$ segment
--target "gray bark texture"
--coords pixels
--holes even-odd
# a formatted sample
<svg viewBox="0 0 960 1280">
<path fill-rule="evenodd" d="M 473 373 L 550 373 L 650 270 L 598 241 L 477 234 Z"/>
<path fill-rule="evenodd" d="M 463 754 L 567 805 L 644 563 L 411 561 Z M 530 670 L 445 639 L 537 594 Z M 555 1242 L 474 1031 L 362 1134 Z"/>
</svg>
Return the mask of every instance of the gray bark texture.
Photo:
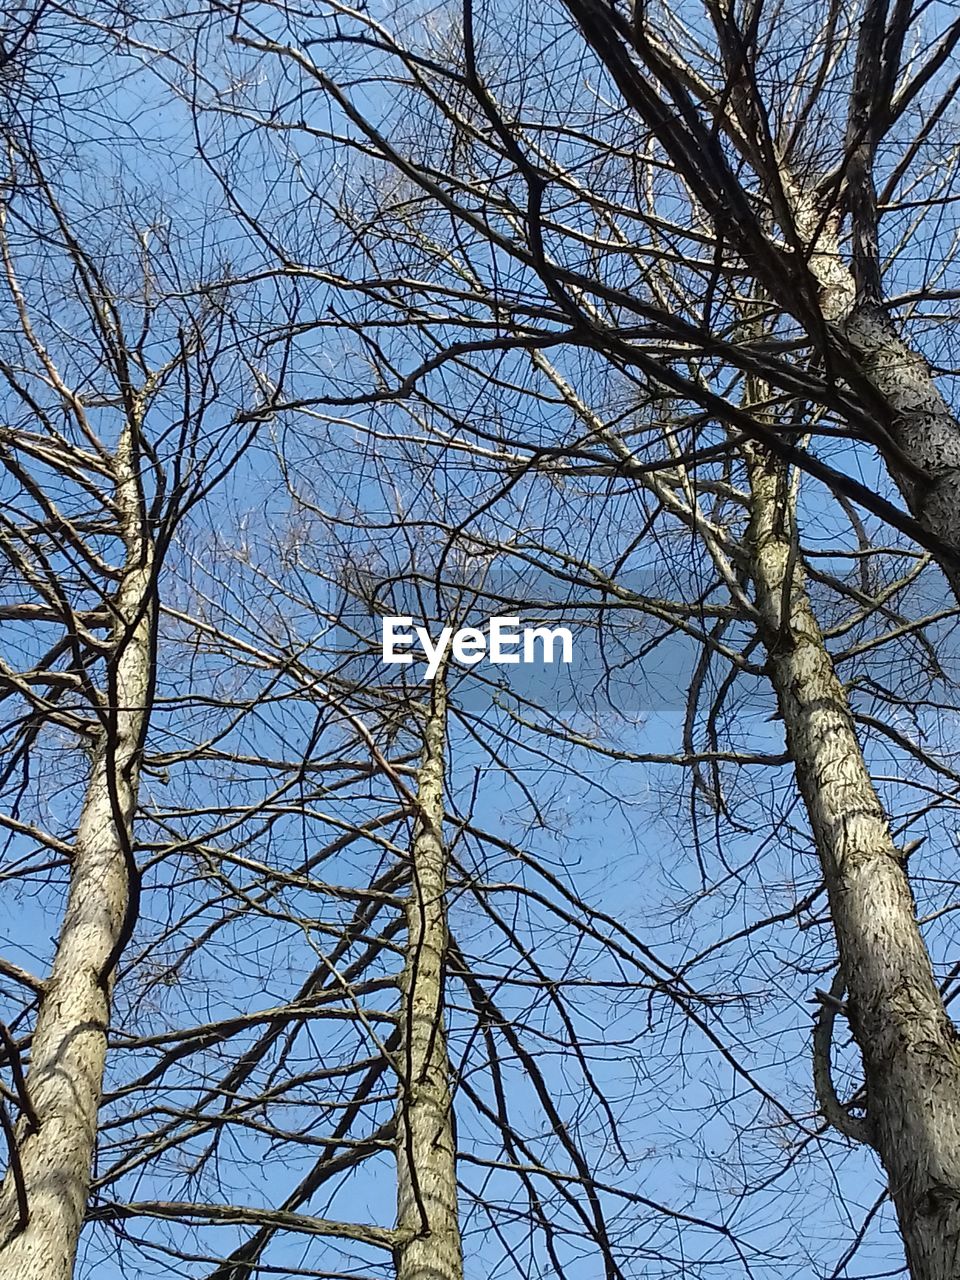
<svg viewBox="0 0 960 1280">
<path fill-rule="evenodd" d="M 824 218 L 814 203 L 785 177 L 800 237 L 808 248 L 810 269 L 819 287 L 822 311 L 843 347 L 843 363 L 869 387 L 883 411 L 883 422 L 878 422 L 877 441 L 885 456 L 888 468 L 909 509 L 924 530 L 945 545 L 938 559 L 955 595 L 960 602 L 960 424 L 938 388 L 926 360 L 903 339 L 880 300 L 857 296 L 853 271 L 840 252 L 837 218 Z"/>
<path fill-rule="evenodd" d="M 396 1280 L 463 1280 L 463 1261 L 458 1219 L 455 1150 L 444 1005 L 444 974 L 447 949 L 446 894 L 446 853 L 442 839 L 446 712 L 446 693 L 443 672 L 433 682 L 418 779 L 418 812 L 412 848 L 411 887 L 407 902 L 408 934 L 406 962 L 401 981 L 403 1004 L 403 1076 L 397 1142 L 399 1244 L 396 1250 Z"/>
<path fill-rule="evenodd" d="M 883 399 L 890 413 L 889 430 L 897 449 L 913 470 L 908 472 L 894 457 L 888 457 L 889 468 L 907 504 L 919 523 L 956 553 L 952 558 L 939 557 L 955 595 L 960 601 L 960 426 L 936 385 L 925 359 L 903 342 L 886 312 L 878 307 L 863 305 L 854 308 L 843 321 L 842 331 L 856 357 L 860 371 Z"/>
<path fill-rule="evenodd" d="M 106 1054 L 111 982 L 103 974 L 123 929 L 130 889 L 128 870 L 133 819 L 138 793 L 140 754 L 150 700 L 155 613 L 152 603 L 153 549 L 146 532 L 130 437 L 127 432 L 115 457 L 116 491 L 125 548 L 125 563 L 112 607 L 115 614 L 108 694 L 101 708 L 103 720 L 78 824 L 67 903 L 50 975 L 47 979 L 31 1044 L 26 1086 L 40 1126 L 34 1131 L 21 1124 L 17 1143 L 29 1210 L 26 1225 L 20 1219 L 13 1176 L 9 1171 L 0 1190 L 0 1280 L 70 1280 L 87 1204 Z"/>
<path fill-rule="evenodd" d="M 785 726 L 786 738 L 822 865 L 837 941 L 850 1025 L 862 1056 L 866 1088 L 866 1124 L 859 1124 L 848 1114 L 849 1128 L 829 1113 L 839 1105 L 823 1081 L 829 1063 L 818 1063 L 818 1093 L 827 1118 L 852 1136 L 861 1128 L 885 1166 L 914 1280 L 955 1280 L 960 1273 L 960 1039 L 944 1008 L 919 928 L 908 878 L 862 754 L 844 687 L 838 678 L 806 592 L 793 521 L 793 505 L 782 466 L 757 449 L 749 453 L 753 511 L 750 535 L 752 570 L 772 677 Z"/>
</svg>

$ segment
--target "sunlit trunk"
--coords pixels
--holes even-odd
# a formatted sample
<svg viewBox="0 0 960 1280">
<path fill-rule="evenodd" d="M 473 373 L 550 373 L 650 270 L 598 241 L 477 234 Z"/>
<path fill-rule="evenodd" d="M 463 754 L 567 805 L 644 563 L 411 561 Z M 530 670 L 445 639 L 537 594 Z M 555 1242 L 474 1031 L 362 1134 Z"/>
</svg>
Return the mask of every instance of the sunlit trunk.
<svg viewBox="0 0 960 1280">
<path fill-rule="evenodd" d="M 886 1167 L 914 1280 L 955 1280 L 960 1273 L 960 1046 L 955 1028 L 944 1009 L 921 934 L 905 869 L 860 749 L 846 694 L 837 676 L 806 592 L 793 521 L 793 503 L 781 465 L 758 451 L 749 455 L 753 509 L 750 537 L 752 568 L 771 674 L 786 729 L 786 738 L 822 865 L 846 988 L 849 1022 L 862 1055 L 866 1087 L 866 1123 L 862 1128 Z"/>
<path fill-rule="evenodd" d="M 139 781 L 140 754 L 150 702 L 156 609 L 152 605 L 153 553 L 141 506 L 132 443 L 127 433 L 116 456 L 117 490 L 126 559 L 112 606 L 115 616 L 107 694 L 102 710 L 105 722 L 97 742 L 79 821 L 65 913 L 30 1049 L 27 1088 L 40 1127 L 31 1133 L 23 1123 L 19 1131 L 19 1160 L 26 1192 L 27 1222 L 22 1221 L 12 1174 L 9 1170 L 0 1192 L 0 1280 L 70 1280 L 88 1196 L 106 1054 L 111 982 L 103 974 L 122 932 L 130 889 L 127 867 Z"/>
<path fill-rule="evenodd" d="M 404 1044 L 401 1056 L 402 1082 L 397 1142 L 398 1194 L 398 1227 L 403 1241 L 396 1250 L 397 1280 L 462 1280 L 463 1267 L 458 1218 L 455 1153 L 444 1003 L 445 958 L 447 949 L 446 894 L 446 855 L 442 833 L 447 691 L 440 673 L 431 686 L 431 702 L 417 783 L 418 810 L 411 857 L 411 885 L 407 903 L 408 941 L 402 984 Z"/>
</svg>

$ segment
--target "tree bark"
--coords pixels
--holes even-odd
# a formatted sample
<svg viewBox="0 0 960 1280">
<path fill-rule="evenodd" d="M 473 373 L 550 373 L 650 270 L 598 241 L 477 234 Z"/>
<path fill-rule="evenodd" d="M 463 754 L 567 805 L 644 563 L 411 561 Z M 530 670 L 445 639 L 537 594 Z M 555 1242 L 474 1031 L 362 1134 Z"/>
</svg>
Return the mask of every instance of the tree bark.
<svg viewBox="0 0 960 1280">
<path fill-rule="evenodd" d="M 418 780 L 418 809 L 411 856 L 411 887 L 407 902 L 408 933 L 406 961 L 401 980 L 403 1007 L 403 1076 L 397 1139 L 398 1223 L 401 1239 L 396 1251 L 397 1280 L 463 1280 L 463 1261 L 458 1219 L 455 1152 L 444 1005 L 444 977 L 447 948 L 446 893 L 446 854 L 442 838 L 446 713 L 445 678 L 441 671 L 433 680 Z"/>
<path fill-rule="evenodd" d="M 754 580 L 771 675 L 785 725 L 787 742 L 823 869 L 836 936 L 851 1028 L 862 1056 L 866 1087 L 866 1133 L 885 1164 L 912 1275 L 917 1280 L 955 1280 L 960 1272 L 960 1041 L 943 1005 L 920 930 L 906 871 L 861 751 L 844 687 L 838 678 L 807 595 L 794 524 L 794 507 L 783 466 L 758 449 L 749 449 L 748 456 L 753 506 L 749 539 Z"/>
<path fill-rule="evenodd" d="M 112 979 L 104 972 L 121 936 L 129 905 L 132 825 L 138 794 L 141 749 L 151 700 L 156 611 L 153 604 L 154 554 L 145 519 L 131 430 L 127 430 L 115 456 L 115 490 L 124 547 L 124 565 L 111 608 L 115 618 L 108 666 L 107 695 L 100 707 L 102 721 L 78 825 L 67 904 L 50 975 L 46 983 L 31 1046 L 27 1088 L 40 1127 L 31 1132 L 24 1123 L 19 1130 L 18 1153 L 26 1191 L 28 1215 L 24 1226 L 18 1207 L 13 1176 L 9 1170 L 0 1190 L 0 1280 L 70 1280 L 87 1203 L 104 1072 Z"/>
<path fill-rule="evenodd" d="M 804 243 L 812 248 L 809 257 L 810 268 L 819 286 L 823 314 L 847 347 L 846 357 L 886 407 L 885 429 L 899 456 L 884 450 L 888 468 L 909 509 L 922 527 L 945 545 L 945 553 L 937 557 L 955 595 L 960 602 L 960 424 L 936 384 L 926 360 L 901 337 L 883 306 L 871 297 L 857 299 L 853 271 L 840 254 L 837 218 L 825 218 L 812 200 L 786 177 L 785 186 L 791 195 L 798 231 Z"/>
</svg>

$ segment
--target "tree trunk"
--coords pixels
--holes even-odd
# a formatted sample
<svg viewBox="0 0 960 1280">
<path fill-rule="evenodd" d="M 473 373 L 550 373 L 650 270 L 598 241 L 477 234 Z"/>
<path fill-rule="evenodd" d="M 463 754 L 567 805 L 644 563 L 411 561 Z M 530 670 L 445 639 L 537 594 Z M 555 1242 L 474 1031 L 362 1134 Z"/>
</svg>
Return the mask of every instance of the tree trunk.
<svg viewBox="0 0 960 1280">
<path fill-rule="evenodd" d="M 401 981 L 403 1009 L 402 1089 L 397 1141 L 398 1195 L 398 1226 L 402 1241 L 396 1250 L 397 1280 L 462 1280 L 463 1268 L 458 1218 L 455 1153 L 444 1008 L 444 975 L 447 946 L 446 905 L 446 855 L 442 839 L 446 712 L 446 687 L 442 671 L 434 678 L 418 779 L 418 814 L 413 838 L 410 893 L 407 901 L 408 933 L 406 961 Z"/>
<path fill-rule="evenodd" d="M 122 525 L 125 567 L 112 605 L 115 620 L 103 719 L 79 820 L 67 903 L 51 973 L 47 980 L 32 1040 L 26 1086 L 40 1127 L 31 1133 L 22 1123 L 18 1143 L 28 1214 L 25 1226 L 21 1220 L 13 1177 L 9 1169 L 0 1192 L 0 1280 L 70 1280 L 87 1203 L 106 1053 L 111 981 L 104 971 L 122 933 L 130 891 L 128 872 L 133 816 L 138 796 L 140 755 L 150 704 L 156 611 L 153 605 L 153 547 L 147 535 L 135 465 L 134 447 L 128 430 L 115 457 L 116 494 Z"/>
<path fill-rule="evenodd" d="M 960 1042 L 940 997 L 919 927 L 906 872 L 860 749 L 845 690 L 837 676 L 806 593 L 786 475 L 781 465 L 755 449 L 748 452 L 753 504 L 750 540 L 752 566 L 770 671 L 785 724 L 788 745 L 822 865 L 848 998 L 849 1022 L 862 1055 L 866 1086 L 866 1136 L 879 1153 L 887 1172 L 912 1276 L 917 1280 L 955 1280 L 960 1273 Z"/>
<path fill-rule="evenodd" d="M 858 359 L 859 370 L 884 399 L 890 415 L 890 433 L 899 452 L 922 476 L 911 474 L 892 457 L 887 457 L 888 467 L 909 508 L 924 529 L 945 543 L 953 554 L 938 557 L 956 598 L 960 601 L 960 426 L 934 381 L 925 359 L 900 338 L 889 315 L 880 307 L 862 305 L 854 308 L 846 317 L 841 328 Z"/>
<path fill-rule="evenodd" d="M 958 601 L 960 597 L 960 424 L 936 385 L 926 360 L 903 340 L 885 309 L 871 300 L 857 300 L 853 272 L 841 256 L 836 218 L 825 219 L 813 201 L 784 175 L 801 239 L 811 247 L 809 266 L 820 288 L 821 307 L 826 318 L 849 346 L 849 357 L 858 373 L 881 399 L 887 410 L 886 429 L 900 457 L 885 449 L 887 466 L 908 507 L 924 530 L 943 542 L 946 550 L 938 559 Z"/>
</svg>

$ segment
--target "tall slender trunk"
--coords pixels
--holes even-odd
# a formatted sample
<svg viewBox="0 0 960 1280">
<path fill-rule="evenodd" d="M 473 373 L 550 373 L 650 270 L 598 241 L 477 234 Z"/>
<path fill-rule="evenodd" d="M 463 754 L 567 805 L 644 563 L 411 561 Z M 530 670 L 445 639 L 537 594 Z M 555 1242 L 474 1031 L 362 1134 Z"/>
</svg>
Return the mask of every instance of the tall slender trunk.
<svg viewBox="0 0 960 1280">
<path fill-rule="evenodd" d="M 0 1280 L 70 1280 L 87 1202 L 106 1054 L 111 982 L 104 972 L 123 929 L 130 891 L 128 861 L 139 782 L 140 753 L 150 704 L 156 611 L 152 604 L 153 550 L 144 519 L 131 433 L 126 431 L 115 458 L 116 494 L 122 525 L 125 566 L 112 604 L 115 614 L 104 715 L 79 820 L 66 908 L 50 976 L 46 983 L 31 1046 L 27 1088 L 39 1126 L 32 1132 L 21 1126 L 18 1145 L 28 1210 L 26 1225 L 21 1222 L 13 1176 L 9 1171 L 0 1190 Z"/>
<path fill-rule="evenodd" d="M 397 1139 L 398 1225 L 402 1240 L 396 1251 L 397 1280 L 463 1280 L 463 1261 L 458 1219 L 455 1152 L 444 1005 L 444 975 L 447 947 L 446 894 L 446 856 L 442 833 L 447 689 L 442 671 L 434 678 L 418 778 L 418 810 L 411 856 L 411 887 L 407 902 L 408 931 L 406 961 L 401 981 L 403 1006 L 402 1089 Z"/>
<path fill-rule="evenodd" d="M 782 466 L 757 449 L 747 451 L 754 511 L 749 536 L 758 608 L 762 614 L 769 669 L 785 724 L 788 745 L 822 865 L 848 998 L 846 1011 L 862 1056 L 866 1087 L 866 1137 L 879 1153 L 887 1172 L 912 1276 L 917 1280 L 955 1280 L 960 1273 L 960 1041 L 940 997 L 919 927 L 905 868 L 861 752 L 846 693 L 837 675 L 807 595 L 794 524 L 794 508 Z"/>
</svg>

